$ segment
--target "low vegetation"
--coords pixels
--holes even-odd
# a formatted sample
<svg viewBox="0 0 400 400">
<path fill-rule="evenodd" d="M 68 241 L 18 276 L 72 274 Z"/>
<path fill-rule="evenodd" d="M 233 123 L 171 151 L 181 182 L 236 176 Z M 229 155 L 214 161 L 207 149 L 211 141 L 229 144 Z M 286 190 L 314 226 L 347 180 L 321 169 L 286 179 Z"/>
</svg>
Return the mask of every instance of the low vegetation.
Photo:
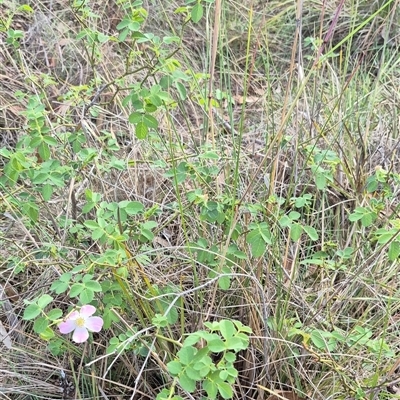
<svg viewBox="0 0 400 400">
<path fill-rule="evenodd" d="M 398 328 L 400 296 L 398 284 L 400 247 L 399 189 L 399 62 L 400 8 L 397 0 L 316 2 L 189 0 L 119 0 L 105 2 L 90 0 L 20 2 L 0 0 L 0 348 L 0 394 L 6 399 L 296 399 L 394 399 L 400 397 Z"/>
</svg>

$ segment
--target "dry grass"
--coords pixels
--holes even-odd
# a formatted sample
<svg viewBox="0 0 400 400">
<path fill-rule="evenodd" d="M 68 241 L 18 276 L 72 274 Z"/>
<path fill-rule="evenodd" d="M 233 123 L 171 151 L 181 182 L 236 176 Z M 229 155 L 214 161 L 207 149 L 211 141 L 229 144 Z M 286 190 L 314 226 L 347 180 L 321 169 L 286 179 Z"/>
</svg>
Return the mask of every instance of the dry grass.
<svg viewBox="0 0 400 400">
<path fill-rule="evenodd" d="M 7 43 L 7 27 L 0 32 L 0 146 L 12 151 L 27 129 L 23 112 L 31 95 L 39 96 L 45 106 L 46 124 L 59 142 L 82 129 L 86 140 L 81 146 L 94 150 L 95 160 L 79 166 L 74 176 L 45 203 L 29 180 L 21 180 L 13 187 L 1 184 L 0 274 L 2 311 L 0 320 L 13 344 L 3 346 L 0 364 L 0 398 L 11 399 L 152 399 L 173 381 L 165 368 L 180 347 L 175 344 L 186 334 L 203 328 L 204 320 L 237 319 L 253 329 L 249 348 L 238 356 L 234 398 L 243 399 L 307 398 L 312 399 L 395 398 L 399 341 L 396 328 L 399 312 L 398 261 L 388 261 L 387 246 L 376 243 L 375 229 L 396 225 L 398 209 L 396 178 L 390 181 L 393 193 L 386 197 L 383 192 L 366 193 L 366 183 L 379 167 L 398 173 L 398 123 L 398 1 L 345 2 L 332 39 L 323 50 L 329 55 L 316 65 L 320 42 L 312 49 L 309 38 L 324 38 L 340 1 L 322 5 L 314 1 L 296 2 L 228 2 L 223 7 L 213 80 L 219 104 L 212 114 L 206 109 L 212 49 L 213 6 L 200 24 L 183 27 L 183 17 L 172 12 L 182 4 L 150 0 L 143 4 L 149 15 L 143 29 L 161 37 L 176 35 L 183 39 L 174 56 L 184 70 L 192 72 L 185 101 L 170 89 L 176 104 L 157 114 L 160 129 L 140 142 L 128 120 L 131 111 L 123 103 L 129 87 L 141 81 L 149 88 L 163 77 L 157 67 L 157 58 L 150 44 L 112 41 L 96 46 L 75 37 L 83 29 L 97 30 L 106 35 L 116 35 L 116 26 L 127 12 L 114 2 L 86 2 L 94 17 L 69 3 L 40 1 L 32 5 L 34 13 L 18 10 L 14 1 L 6 0 L 0 7 L 0 24 L 11 18 L 11 28 L 25 32 L 18 49 Z M 141 201 L 147 208 L 158 207 L 152 218 L 158 223 L 153 242 L 129 241 L 130 259 L 122 276 L 122 305 L 113 305 L 119 320 L 95 337 L 94 343 L 77 346 L 63 339 L 61 355 L 54 355 L 48 343 L 37 336 L 31 323 L 22 319 L 26 303 L 47 292 L 60 275 L 107 253 L 108 247 L 92 240 L 87 233 L 71 234 L 69 222 L 95 218 L 95 213 L 82 214 L 87 189 L 101 194 L 104 202 Z M 160 291 L 167 286 L 174 289 L 179 319 L 163 333 L 168 340 L 157 340 L 151 320 L 160 309 Z M 253 258 L 245 234 L 251 221 L 267 221 L 273 239 L 262 258 Z M 201 205 L 187 198 L 187 193 L 200 188 L 204 196 L 223 205 L 229 224 L 225 226 L 200 218 Z M 289 229 L 280 225 L 280 218 L 292 211 L 301 211 L 301 222 L 319 232 L 318 242 L 305 236 L 291 241 Z M 317 189 L 314 168 L 328 149 L 339 158 L 332 170 L 332 181 L 322 190 Z M 358 206 L 367 207 L 376 200 L 381 206 L 378 220 L 367 226 L 351 223 L 348 216 Z M 317 331 L 340 332 L 345 338 L 333 351 L 318 349 L 306 334 Z M 138 338 L 137 348 L 104 356 L 109 339 L 124 333 Z M 221 291 L 208 272 L 230 264 L 231 287 Z M 96 272 L 96 279 L 107 281 L 119 274 L 121 265 L 107 261 Z M 40 208 L 39 222 L 33 224 L 20 206 L 34 196 Z M 50 305 L 66 311 L 74 302 L 63 292 Z M 193 169 L 182 183 L 172 170 L 184 161 Z M 67 145 L 56 153 L 63 166 L 76 156 Z M 231 244 L 236 244 L 246 256 L 227 264 Z M 293 198 L 311 194 L 311 204 L 301 209 L 295 208 Z M 354 341 L 357 326 L 371 333 L 370 342 Z M 207 240 L 208 259 L 199 259 L 199 239 Z M 113 156 L 127 167 L 122 169 L 106 168 Z M 350 246 L 353 250 L 348 258 L 339 258 L 333 254 Z M 302 15 L 302 37 L 296 36 L 296 15 Z M 359 26 L 387 3 L 387 7 L 357 31 Z M 200 398 L 200 391 L 192 395 L 180 390 L 182 398 Z M 206 150 L 216 153 L 219 159 L 202 158 Z M 129 71 L 125 69 L 130 56 L 134 60 Z M 392 356 L 385 354 L 384 344 L 391 348 Z M 109 143 L 118 143 L 118 150 L 112 150 Z M 0 164 L 8 163 L 4 152 Z M 85 103 L 92 107 L 85 115 Z"/>
</svg>

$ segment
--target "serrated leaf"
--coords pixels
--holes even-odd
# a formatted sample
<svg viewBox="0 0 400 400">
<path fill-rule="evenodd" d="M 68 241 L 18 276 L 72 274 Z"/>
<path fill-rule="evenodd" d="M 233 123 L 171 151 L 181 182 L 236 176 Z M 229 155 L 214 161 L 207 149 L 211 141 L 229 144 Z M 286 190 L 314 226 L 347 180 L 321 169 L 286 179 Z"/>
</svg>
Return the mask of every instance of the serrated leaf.
<svg viewBox="0 0 400 400">
<path fill-rule="evenodd" d="M 142 122 L 143 116 L 143 114 L 139 112 L 134 112 L 130 114 L 128 119 L 130 123 L 135 124 Z"/>
<path fill-rule="evenodd" d="M 224 276 L 218 279 L 218 286 L 223 290 L 228 290 L 230 287 L 231 281 L 231 277 L 229 276 Z"/>
<path fill-rule="evenodd" d="M 226 350 L 225 344 L 222 339 L 218 338 L 215 339 L 208 342 L 208 348 L 213 352 L 217 353 Z"/>
<path fill-rule="evenodd" d="M 219 374 L 219 378 L 224 381 L 228 378 L 229 374 L 227 370 L 221 370 Z"/>
<path fill-rule="evenodd" d="M 56 336 L 55 335 L 54 330 L 49 327 L 48 327 L 40 334 L 40 339 L 48 341 Z"/>
<path fill-rule="evenodd" d="M 81 283 L 77 283 L 72 285 L 69 295 L 71 298 L 76 297 L 81 293 L 84 288 L 84 287 Z"/>
<path fill-rule="evenodd" d="M 138 214 L 144 210 L 144 208 L 143 204 L 137 201 L 130 201 L 132 202 L 128 202 L 128 203 L 124 208 L 127 213 L 127 214 L 132 215 Z"/>
<path fill-rule="evenodd" d="M 325 189 L 326 185 L 327 185 L 327 181 L 325 175 L 318 173 L 317 173 L 315 177 L 315 182 L 318 189 L 321 190 Z"/>
<path fill-rule="evenodd" d="M 93 231 L 91 236 L 93 240 L 98 240 L 104 236 L 104 232 L 101 228 L 97 229 Z"/>
<path fill-rule="evenodd" d="M 181 372 L 182 368 L 182 364 L 178 361 L 172 361 L 168 363 L 167 366 L 168 371 L 173 375 L 177 375 Z"/>
<path fill-rule="evenodd" d="M 208 396 L 208 398 L 213 400 L 216 399 L 218 392 L 218 388 L 215 382 L 210 380 L 205 380 L 202 385 L 203 388 L 206 392 Z"/>
<path fill-rule="evenodd" d="M 152 116 L 148 114 L 144 114 L 143 116 L 143 120 L 142 120 L 145 125 L 149 128 L 156 129 L 158 128 L 158 123 L 157 119 Z"/>
<path fill-rule="evenodd" d="M 36 205 L 36 204 L 29 203 L 25 203 L 22 207 L 23 210 L 25 215 L 27 215 L 33 222 L 37 222 L 39 214 L 39 211 L 37 206 Z"/>
<path fill-rule="evenodd" d="M 96 204 L 95 202 L 89 202 L 85 204 L 82 209 L 82 213 L 84 213 L 84 214 L 89 212 L 93 209 Z"/>
<path fill-rule="evenodd" d="M 313 344 L 319 349 L 325 349 L 326 347 L 327 342 L 325 338 L 324 338 L 319 330 L 314 330 L 313 332 L 312 330 L 310 337 Z"/>
<path fill-rule="evenodd" d="M 315 228 L 314 228 L 310 226 L 304 225 L 306 226 L 303 226 L 304 231 L 305 231 L 310 238 L 310 239 L 314 241 L 318 240 L 319 237 L 318 233 Z"/>
<path fill-rule="evenodd" d="M 175 82 L 175 85 L 177 89 L 181 100 L 186 100 L 187 96 L 187 94 L 185 86 L 180 82 Z"/>
<path fill-rule="evenodd" d="M 52 321 L 54 321 L 60 318 L 62 318 L 61 317 L 63 313 L 61 309 L 56 308 L 56 309 L 49 310 L 51 311 L 47 314 L 48 319 Z"/>
<path fill-rule="evenodd" d="M 145 123 L 141 122 L 140 122 L 135 125 L 135 134 L 138 139 L 142 140 L 146 138 L 148 134 L 148 127 Z"/>
<path fill-rule="evenodd" d="M 363 215 L 363 217 L 361 219 L 361 223 L 364 227 L 368 227 L 373 223 L 376 218 L 376 216 L 375 214 L 370 212 L 370 213 Z"/>
<path fill-rule="evenodd" d="M 189 378 L 194 380 L 197 381 L 201 379 L 201 377 L 198 370 L 197 370 L 190 366 L 189 366 L 185 369 L 185 373 L 188 377 Z"/>
<path fill-rule="evenodd" d="M 30 304 L 24 311 L 23 319 L 26 320 L 31 320 L 37 317 L 41 313 L 42 309 L 36 304 Z"/>
<path fill-rule="evenodd" d="M 95 292 L 101 292 L 102 290 L 102 288 L 99 282 L 95 281 L 89 281 L 84 283 L 86 288 L 91 290 Z"/>
<path fill-rule="evenodd" d="M 47 328 L 49 324 L 48 320 L 44 317 L 40 317 L 42 318 L 38 318 L 35 322 L 33 328 L 35 332 L 35 333 L 40 334 L 44 332 Z"/>
<path fill-rule="evenodd" d="M 254 240 L 250 243 L 252 255 L 256 258 L 261 257 L 264 253 L 266 249 L 266 246 L 264 240 L 263 241 L 261 237 L 258 237 L 258 238 Z"/>
<path fill-rule="evenodd" d="M 99 225 L 96 221 L 92 220 L 86 220 L 88 221 L 84 221 L 84 225 L 88 228 L 92 230 L 99 228 Z"/>
<path fill-rule="evenodd" d="M 220 331 L 225 340 L 231 337 L 236 333 L 236 329 L 233 323 L 229 320 L 223 320 L 221 321 L 220 322 Z"/>
<path fill-rule="evenodd" d="M 225 347 L 226 348 L 230 350 L 238 351 L 246 349 L 248 344 L 248 341 L 243 340 L 237 337 L 231 337 L 226 340 Z"/>
<path fill-rule="evenodd" d="M 47 143 L 47 144 L 52 146 L 56 146 L 58 143 L 56 139 L 50 136 L 45 135 L 44 137 L 43 135 L 43 141 Z"/>
<path fill-rule="evenodd" d="M 179 351 L 177 354 L 181 362 L 185 365 L 189 365 L 192 361 L 193 358 L 197 352 L 197 349 L 192 346 L 186 346 L 179 350 Z"/>
<path fill-rule="evenodd" d="M 291 226 L 290 231 L 290 238 L 294 241 L 298 241 L 300 238 L 303 232 L 303 227 L 301 224 L 297 223 L 293 223 Z"/>
<path fill-rule="evenodd" d="M 42 194 L 43 198 L 45 201 L 49 201 L 52 195 L 53 191 L 53 186 L 47 183 L 43 185 L 42 190 Z"/>
<path fill-rule="evenodd" d="M 236 355 L 232 352 L 227 352 L 224 357 L 226 361 L 232 363 L 236 361 Z"/>
<path fill-rule="evenodd" d="M 38 306 L 42 309 L 43 309 L 49 304 L 53 301 L 53 297 L 47 294 L 45 294 L 40 297 L 39 298 L 37 301 Z"/>
<path fill-rule="evenodd" d="M 180 376 L 179 381 L 180 384 L 182 388 L 190 393 L 194 392 L 196 385 L 196 381 L 195 381 L 191 379 L 185 374 L 184 374 Z"/>
<path fill-rule="evenodd" d="M 47 161 L 50 157 L 50 149 L 48 144 L 43 142 L 38 146 L 37 150 L 42 160 L 43 161 Z"/>
<path fill-rule="evenodd" d="M 200 4 L 202 3 L 196 3 L 198 4 L 194 5 L 191 11 L 191 19 L 194 23 L 198 23 L 201 19 L 203 15 L 204 11 L 203 6 Z"/>
<path fill-rule="evenodd" d="M 397 241 L 393 241 L 389 246 L 388 257 L 390 261 L 394 261 L 395 260 L 399 257 L 400 253 L 400 243 Z"/>
<path fill-rule="evenodd" d="M 233 391 L 231 385 L 227 383 L 223 382 L 219 383 L 217 383 L 219 394 L 225 399 L 231 399 L 233 396 Z"/>
<path fill-rule="evenodd" d="M 79 298 L 83 305 L 84 304 L 88 304 L 92 302 L 94 298 L 94 292 L 91 290 L 87 288 L 85 288 L 80 294 Z"/>
<path fill-rule="evenodd" d="M 60 294 L 64 292 L 68 289 L 69 285 L 67 282 L 55 281 L 52 285 L 50 289 L 56 293 L 56 294 Z"/>
</svg>

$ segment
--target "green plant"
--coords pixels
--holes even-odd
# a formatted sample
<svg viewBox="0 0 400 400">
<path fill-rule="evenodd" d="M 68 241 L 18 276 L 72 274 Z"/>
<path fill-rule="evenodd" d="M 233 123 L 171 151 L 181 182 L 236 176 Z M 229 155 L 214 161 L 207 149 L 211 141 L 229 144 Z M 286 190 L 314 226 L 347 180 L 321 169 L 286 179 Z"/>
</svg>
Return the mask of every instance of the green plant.
<svg viewBox="0 0 400 400">
<path fill-rule="evenodd" d="M 236 358 L 236 353 L 247 348 L 249 344 L 249 339 L 248 334 L 251 333 L 251 329 L 243 325 L 238 321 L 223 320 L 218 322 L 214 321 L 213 323 L 206 322 L 205 325 L 209 331 L 199 331 L 189 334 L 183 343 L 181 348 L 176 355 L 177 359 L 167 364 L 168 371 L 177 379 L 182 389 L 191 393 L 195 391 L 197 382 L 201 382 L 202 389 L 206 392 L 209 399 L 216 399 L 218 395 L 225 399 L 229 399 L 233 397 L 232 385 L 239 374 L 234 365 Z M 174 392 L 174 384 L 170 390 L 165 390 L 158 394 L 157 400 L 161 400 L 173 398 L 180 399 L 180 396 L 172 397 Z M 216 357 L 220 360 L 218 362 L 214 361 Z"/>
</svg>

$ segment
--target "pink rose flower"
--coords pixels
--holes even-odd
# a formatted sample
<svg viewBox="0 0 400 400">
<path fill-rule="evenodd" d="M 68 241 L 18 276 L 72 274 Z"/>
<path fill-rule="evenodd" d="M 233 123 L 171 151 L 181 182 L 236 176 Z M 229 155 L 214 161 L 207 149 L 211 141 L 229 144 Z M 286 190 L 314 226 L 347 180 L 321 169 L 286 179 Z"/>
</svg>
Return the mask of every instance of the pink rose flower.
<svg viewBox="0 0 400 400">
<path fill-rule="evenodd" d="M 74 311 L 70 313 L 65 321 L 60 323 L 58 327 L 59 327 L 60 333 L 67 334 L 74 331 L 72 338 L 73 341 L 77 343 L 82 343 L 86 341 L 89 336 L 89 332 L 98 332 L 102 329 L 103 323 L 103 318 L 96 316 L 91 316 L 95 313 L 96 309 L 93 305 L 86 305 L 81 307 L 80 311 Z"/>
</svg>

